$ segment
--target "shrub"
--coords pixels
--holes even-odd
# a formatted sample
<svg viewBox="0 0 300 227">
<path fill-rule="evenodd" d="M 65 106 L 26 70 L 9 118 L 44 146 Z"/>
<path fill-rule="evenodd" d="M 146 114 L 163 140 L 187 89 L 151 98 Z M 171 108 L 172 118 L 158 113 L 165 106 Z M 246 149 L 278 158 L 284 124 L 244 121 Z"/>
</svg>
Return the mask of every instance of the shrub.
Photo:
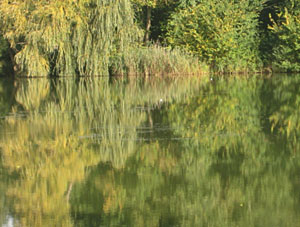
<svg viewBox="0 0 300 227">
<path fill-rule="evenodd" d="M 260 69 L 261 65 L 258 48 L 259 41 L 258 32 L 258 13 L 262 5 L 261 0 L 252 1 L 248 0 L 243 0 L 239 1 L 229 0 L 220 1 L 214 0 L 201 0 L 192 5 L 181 7 L 173 14 L 167 26 L 167 44 L 173 47 L 178 46 L 197 56 L 200 60 L 208 63 L 213 71 L 227 72 L 255 70 Z"/>
<path fill-rule="evenodd" d="M 277 43 L 273 50 L 273 55 L 272 53 L 273 61 L 272 66 L 275 71 L 286 72 L 300 72 L 300 14 L 295 9 L 294 14 L 290 13 L 286 8 L 283 14 L 282 12 L 280 16 L 284 20 L 273 24 L 270 28 L 275 36 L 277 37 Z"/>
</svg>

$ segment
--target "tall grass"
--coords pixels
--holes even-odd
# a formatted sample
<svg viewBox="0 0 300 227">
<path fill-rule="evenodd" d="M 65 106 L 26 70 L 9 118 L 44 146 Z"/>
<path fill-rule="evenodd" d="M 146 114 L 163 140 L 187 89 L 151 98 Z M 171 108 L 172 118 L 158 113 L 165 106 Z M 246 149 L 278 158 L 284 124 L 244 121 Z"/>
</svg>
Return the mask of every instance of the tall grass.
<svg viewBox="0 0 300 227">
<path fill-rule="evenodd" d="M 119 75 L 138 75 L 142 74 L 146 76 L 151 75 L 174 75 L 185 74 L 183 75 L 192 74 L 200 74 L 208 72 L 208 66 L 203 63 L 199 62 L 198 58 L 191 55 L 176 48 L 172 50 L 155 44 L 145 47 L 133 47 L 127 50 L 127 52 L 121 55 L 118 55 L 112 58 L 111 65 L 111 73 Z"/>
</svg>

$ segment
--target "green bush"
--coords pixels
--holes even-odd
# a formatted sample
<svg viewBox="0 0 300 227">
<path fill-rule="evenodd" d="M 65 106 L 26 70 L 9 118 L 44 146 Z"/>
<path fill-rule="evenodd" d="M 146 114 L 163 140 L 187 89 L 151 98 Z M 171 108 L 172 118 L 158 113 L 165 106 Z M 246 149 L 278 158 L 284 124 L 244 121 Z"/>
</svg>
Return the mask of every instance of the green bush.
<svg viewBox="0 0 300 227">
<path fill-rule="evenodd" d="M 286 8 L 283 14 L 279 16 L 283 17 L 283 22 L 278 22 L 273 24 L 270 28 L 275 36 L 277 37 L 277 45 L 273 48 L 272 61 L 272 66 L 274 71 L 287 72 L 300 72 L 300 14 L 295 9 L 291 14 Z"/>
<path fill-rule="evenodd" d="M 262 0 L 253 1 L 247 0 L 236 1 L 232 0 L 216 1 L 218 0 L 200 0 L 193 4 L 188 6 L 181 7 L 172 15 L 166 28 L 167 32 L 166 39 L 167 44 L 173 47 L 178 46 L 197 56 L 200 60 L 208 63 L 213 71 L 224 72 L 239 72 L 252 71 L 260 69 L 262 64 L 259 56 L 258 17 L 259 12 L 262 6 Z"/>
</svg>

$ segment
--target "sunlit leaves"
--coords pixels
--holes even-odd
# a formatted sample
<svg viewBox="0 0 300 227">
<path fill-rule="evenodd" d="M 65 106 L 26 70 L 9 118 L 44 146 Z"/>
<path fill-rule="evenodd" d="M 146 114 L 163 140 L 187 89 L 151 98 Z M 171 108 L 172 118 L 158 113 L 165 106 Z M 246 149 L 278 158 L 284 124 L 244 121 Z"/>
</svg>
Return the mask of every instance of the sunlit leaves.
<svg viewBox="0 0 300 227">
<path fill-rule="evenodd" d="M 0 4 L 0 13 L 3 26 L 1 30 L 5 38 L 7 38 L 11 46 L 16 51 L 16 59 L 20 70 L 28 76 L 45 76 L 50 74 L 67 75 L 95 75 L 108 74 L 109 59 L 115 50 L 120 51 L 134 40 L 135 35 L 133 21 L 133 14 L 129 0 L 101 1 L 91 0 L 75 1 L 71 0 L 65 1 L 13 1 L 3 0 Z"/>
<path fill-rule="evenodd" d="M 273 61 L 274 69 L 278 71 L 285 72 L 300 72 L 300 31 L 300 10 L 297 11 L 292 9 L 290 13 L 286 8 L 285 11 L 281 13 L 281 17 L 283 21 L 278 22 L 269 27 L 275 36 L 276 35 L 278 38 L 278 43 L 275 45 L 273 53 Z"/>
<path fill-rule="evenodd" d="M 237 2 L 229 0 L 220 2 L 212 0 L 213 1 L 198 1 L 190 7 L 179 8 L 178 11 L 174 12 L 167 26 L 167 43 L 173 46 L 179 46 L 196 55 L 203 61 L 207 62 L 213 70 L 224 72 L 241 71 L 258 69 L 260 66 L 260 61 L 258 55 L 258 14 L 261 1 L 250 1 L 246 0 Z"/>
</svg>

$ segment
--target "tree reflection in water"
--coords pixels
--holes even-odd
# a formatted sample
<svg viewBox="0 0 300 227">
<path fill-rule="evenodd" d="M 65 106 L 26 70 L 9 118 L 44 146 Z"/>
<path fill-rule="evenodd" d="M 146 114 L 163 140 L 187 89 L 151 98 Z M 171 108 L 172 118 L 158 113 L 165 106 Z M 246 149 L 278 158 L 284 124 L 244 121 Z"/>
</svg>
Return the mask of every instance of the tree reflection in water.
<svg viewBox="0 0 300 227">
<path fill-rule="evenodd" d="M 299 221 L 299 174 L 300 167 L 298 150 L 299 146 L 299 76 L 291 77 L 283 76 L 269 79 L 258 76 L 247 78 L 233 77 L 211 81 L 206 78 L 146 79 L 133 78 L 110 80 L 106 78 L 87 79 L 33 80 L 20 80 L 16 85 L 15 102 L 11 108 L 11 114 L 1 120 L 1 135 L 0 146 L 2 153 L 1 182 L 9 182 L 0 188 L 6 196 L 0 198 L 7 201 L 0 208 L 14 217 L 23 226 L 124 226 L 296 226 Z"/>
</svg>

